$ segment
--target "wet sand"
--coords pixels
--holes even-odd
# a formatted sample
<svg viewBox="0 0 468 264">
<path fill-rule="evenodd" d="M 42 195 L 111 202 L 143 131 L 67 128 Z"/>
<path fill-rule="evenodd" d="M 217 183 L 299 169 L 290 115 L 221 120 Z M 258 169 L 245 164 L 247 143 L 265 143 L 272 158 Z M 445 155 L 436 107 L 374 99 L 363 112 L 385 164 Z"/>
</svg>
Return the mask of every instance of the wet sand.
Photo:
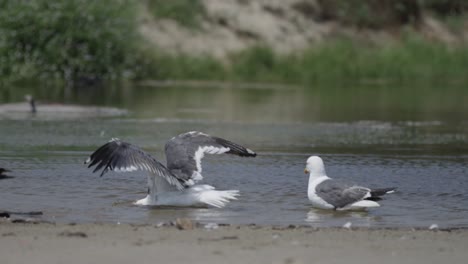
<svg viewBox="0 0 468 264">
<path fill-rule="evenodd" d="M 348 264 L 359 263 L 465 263 L 468 258 L 468 230 L 435 231 L 427 230 L 409 230 L 329 229 L 317 229 L 304 227 L 221 226 L 215 229 L 200 227 L 187 230 L 180 230 L 174 226 L 144 226 L 108 224 L 83 224 L 75 225 L 40 223 L 13 223 L 3 220 L 0 224 L 0 255 L 2 264 L 15 263 L 113 263 L 268 263 L 344 263 Z"/>
</svg>

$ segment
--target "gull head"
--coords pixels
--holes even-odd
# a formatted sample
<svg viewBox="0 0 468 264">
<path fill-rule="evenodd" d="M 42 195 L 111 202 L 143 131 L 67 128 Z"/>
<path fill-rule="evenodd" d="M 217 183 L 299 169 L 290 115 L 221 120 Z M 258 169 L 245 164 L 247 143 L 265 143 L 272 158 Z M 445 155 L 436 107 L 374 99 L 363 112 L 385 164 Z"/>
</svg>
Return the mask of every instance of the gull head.
<svg viewBox="0 0 468 264">
<path fill-rule="evenodd" d="M 27 93 L 24 97 L 24 98 L 27 102 L 31 102 L 33 99 L 32 95 L 28 94 Z"/>
<path fill-rule="evenodd" d="M 306 174 L 317 175 L 325 175 L 325 170 L 323 161 L 320 157 L 316 156 L 310 156 L 307 160 L 306 167 L 304 171 Z"/>
</svg>

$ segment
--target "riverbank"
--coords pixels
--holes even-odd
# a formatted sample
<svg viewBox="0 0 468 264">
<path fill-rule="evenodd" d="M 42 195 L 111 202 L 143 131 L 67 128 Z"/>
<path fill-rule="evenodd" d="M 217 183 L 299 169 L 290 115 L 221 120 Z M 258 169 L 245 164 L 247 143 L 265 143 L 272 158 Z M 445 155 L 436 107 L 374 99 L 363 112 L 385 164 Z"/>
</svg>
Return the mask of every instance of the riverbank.
<svg viewBox="0 0 468 264">
<path fill-rule="evenodd" d="M 0 44 L 0 60 L 5 62 L 0 67 L 0 84 L 56 83 L 60 86 L 69 85 L 90 86 L 106 82 L 147 79 L 166 80 L 201 80 L 290 83 L 307 85 L 338 80 L 347 84 L 350 80 L 406 81 L 414 80 L 466 82 L 465 72 L 468 67 L 468 52 L 466 48 L 468 42 L 467 7 L 464 3 L 419 4 L 415 1 L 389 1 L 376 5 L 371 1 L 362 1 L 357 6 L 341 0 L 328 1 L 308 0 L 268 1 L 214 1 L 210 0 L 184 1 L 118 1 L 62 0 L 51 6 L 44 0 L 35 0 L 30 3 L 10 2 L 0 12 L 0 31 L 5 37 Z"/>
<path fill-rule="evenodd" d="M 119 263 L 255 263 L 355 263 L 465 263 L 468 256 L 466 249 L 468 242 L 468 230 L 436 231 L 428 230 L 390 229 L 316 229 L 305 227 L 240 226 L 200 227 L 187 230 L 181 230 L 174 226 L 147 226 L 107 224 L 83 224 L 75 225 L 40 223 L 20 223 L 0 222 L 0 252 L 3 264 L 16 263 Z"/>
<path fill-rule="evenodd" d="M 468 40 L 468 33 L 466 25 L 468 5 L 462 1 L 457 0 L 443 1 L 387 0 L 376 1 L 372 0 L 347 1 L 343 0 L 257 0 L 243 1 L 221 0 L 189 0 L 169 1 L 154 0 L 140 2 L 138 28 L 147 41 L 169 53 L 214 57 L 229 60 L 230 55 L 257 46 L 265 46 L 271 48 L 275 54 L 287 54 L 300 52 L 337 38 L 344 37 L 378 45 L 400 42 L 406 34 L 415 34 L 429 42 L 439 42 L 454 45 L 466 44 Z"/>
</svg>

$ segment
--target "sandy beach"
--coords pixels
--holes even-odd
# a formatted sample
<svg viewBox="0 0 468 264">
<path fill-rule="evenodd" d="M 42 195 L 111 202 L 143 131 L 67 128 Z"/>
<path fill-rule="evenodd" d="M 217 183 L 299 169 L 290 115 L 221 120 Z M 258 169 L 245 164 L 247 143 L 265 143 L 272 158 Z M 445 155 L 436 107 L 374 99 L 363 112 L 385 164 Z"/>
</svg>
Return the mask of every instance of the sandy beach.
<svg viewBox="0 0 468 264">
<path fill-rule="evenodd" d="M 2 264 L 17 263 L 151 263 L 332 263 L 465 263 L 468 258 L 468 230 L 435 231 L 431 230 L 411 230 L 347 229 L 343 228 L 325 229 L 317 229 L 308 227 L 228 226 L 220 226 L 213 229 L 202 226 L 182 230 L 174 226 L 141 226 L 122 224 L 84 224 L 14 223 L 3 220 L 0 224 L 0 252 Z"/>
</svg>

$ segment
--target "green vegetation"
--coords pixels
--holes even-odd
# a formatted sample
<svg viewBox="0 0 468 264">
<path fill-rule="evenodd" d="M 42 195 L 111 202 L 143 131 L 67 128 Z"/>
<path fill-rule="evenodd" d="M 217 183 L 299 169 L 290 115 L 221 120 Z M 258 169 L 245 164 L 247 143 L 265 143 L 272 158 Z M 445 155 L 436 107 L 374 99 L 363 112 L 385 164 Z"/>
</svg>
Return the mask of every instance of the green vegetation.
<svg viewBox="0 0 468 264">
<path fill-rule="evenodd" d="M 59 79 L 71 82 L 79 80 L 108 79 L 125 78 L 135 76 L 136 65 L 140 55 L 135 51 L 138 40 L 136 33 L 136 10 L 135 2 L 130 0 L 57 0 L 53 1 L 43 0 L 18 0 L 14 1 L 0 0 L 0 73 L 2 81 L 10 81 L 30 79 Z"/>
<path fill-rule="evenodd" d="M 468 48 L 461 46 L 448 46 L 418 38 L 416 32 L 409 33 L 401 42 L 377 47 L 369 43 L 345 39 L 330 40 L 300 53 L 291 55 L 279 55 L 267 47 L 255 47 L 230 56 L 222 62 L 208 56 L 170 55 L 160 52 L 156 47 L 145 47 L 144 39 L 138 35 L 137 14 L 139 1 L 133 0 L 20 0 L 14 1 L 0 0 L 0 82 L 11 82 L 29 80 L 57 80 L 69 83 L 93 80 L 154 79 L 217 80 L 265 82 L 277 82 L 307 84 L 324 81 L 342 81 L 372 79 L 396 81 L 415 80 L 467 80 Z M 429 7 L 439 15 L 452 19 L 454 29 L 463 24 L 459 19 L 466 15 L 467 3 L 456 0 L 407 0 L 369 0 L 365 1 L 351 0 L 322 0 L 322 18 L 332 19 L 365 27 L 377 28 L 394 23 L 410 23 L 417 20 L 421 5 Z M 171 18 L 186 26 L 196 26 L 205 11 L 200 1 L 182 0 L 149 0 L 144 3 L 157 18 Z M 314 12 L 309 6 L 303 4 L 294 7 L 305 12 Z"/>
<path fill-rule="evenodd" d="M 420 0 L 418 3 L 423 7 L 428 9 L 437 14 L 444 16 L 460 15 L 465 12 L 468 11 L 468 2 L 465 0 Z"/>
<path fill-rule="evenodd" d="M 468 21 L 468 14 L 463 14 L 465 15 L 450 16 L 446 16 L 438 18 L 447 26 L 450 31 L 456 34 L 463 34 L 463 32 L 465 25 L 466 21 Z"/>
<path fill-rule="evenodd" d="M 277 55 L 270 49 L 266 47 L 255 47 L 231 56 L 229 65 L 225 66 L 211 58 L 200 58 L 184 56 L 164 56 L 155 61 L 163 70 L 153 72 L 156 79 L 189 79 L 273 82 L 308 84 L 319 82 L 348 82 L 352 80 L 405 81 L 467 81 L 468 57 L 468 49 L 463 47 L 448 47 L 444 44 L 432 43 L 416 38 L 408 38 L 404 42 L 383 47 L 354 42 L 350 40 L 337 40 L 328 42 L 295 55 Z"/>
<path fill-rule="evenodd" d="M 323 20 L 332 20 L 340 22 L 347 25 L 353 25 L 358 27 L 375 29 L 390 28 L 410 24 L 414 25 L 418 24 L 421 20 L 423 12 L 428 12 L 436 15 L 442 18 L 451 18 L 461 16 L 468 10 L 468 1 L 464 0 L 318 0 L 321 7 L 319 12 L 315 16 Z M 295 6 L 298 11 L 306 12 L 311 9 L 306 0 Z"/>
<path fill-rule="evenodd" d="M 201 16 L 205 13 L 204 5 L 198 0 L 147 0 L 147 6 L 151 14 L 157 19 L 161 18 L 170 19 L 175 21 L 181 25 L 191 28 L 197 28 L 199 25 Z"/>
<path fill-rule="evenodd" d="M 332 0 L 319 0 L 322 8 L 320 17 L 325 20 L 334 20 L 349 25 L 354 25 L 358 27 L 377 29 L 416 22 L 421 17 L 421 6 L 418 0 Z"/>
</svg>

